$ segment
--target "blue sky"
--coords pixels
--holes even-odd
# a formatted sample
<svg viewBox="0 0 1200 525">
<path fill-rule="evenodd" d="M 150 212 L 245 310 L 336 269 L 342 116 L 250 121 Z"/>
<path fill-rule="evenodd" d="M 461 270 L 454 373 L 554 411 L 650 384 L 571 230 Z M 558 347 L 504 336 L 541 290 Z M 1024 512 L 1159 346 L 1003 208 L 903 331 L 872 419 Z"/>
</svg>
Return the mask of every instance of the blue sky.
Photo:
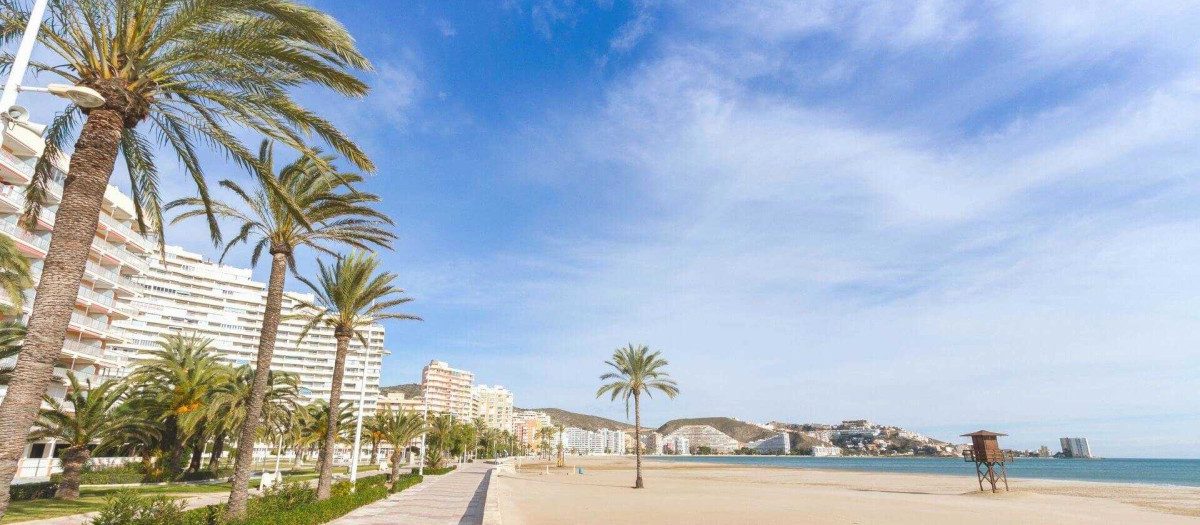
<svg viewBox="0 0 1200 525">
<path fill-rule="evenodd" d="M 417 381 L 422 364 L 434 358 L 477 372 L 478 381 L 512 388 L 519 406 L 552 406 L 624 419 L 624 408 L 593 398 L 604 359 L 627 341 L 662 349 L 683 392 L 677 399 L 648 403 L 644 420 L 717 415 L 796 422 L 867 418 L 950 437 L 983 427 L 1008 432 L 1012 447 L 1054 446 L 1059 436 L 1087 436 L 1102 456 L 1200 457 L 1200 287 L 1195 262 L 1200 253 L 1199 171 L 1200 63 L 1194 39 L 1200 5 L 1187 2 L 870 0 L 685 2 L 679 1 L 477 0 L 464 2 L 316 1 L 347 25 L 376 66 L 369 98 L 355 102 L 308 90 L 299 97 L 360 140 L 380 168 L 369 183 L 398 225 L 398 249 L 383 256 L 415 299 L 411 310 L 426 321 L 389 324 L 384 384 Z M 213 254 L 197 225 L 170 231 L 170 241 Z M 246 265 L 249 254 L 236 252 L 229 262 Z"/>
</svg>

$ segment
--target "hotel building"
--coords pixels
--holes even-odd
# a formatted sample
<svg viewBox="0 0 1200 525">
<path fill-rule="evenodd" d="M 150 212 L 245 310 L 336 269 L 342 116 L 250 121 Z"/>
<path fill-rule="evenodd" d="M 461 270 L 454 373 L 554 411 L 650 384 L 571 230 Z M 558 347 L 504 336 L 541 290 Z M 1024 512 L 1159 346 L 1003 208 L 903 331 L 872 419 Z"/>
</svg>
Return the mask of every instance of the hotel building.
<svg viewBox="0 0 1200 525">
<path fill-rule="evenodd" d="M 428 404 L 429 410 L 441 414 L 448 413 L 459 419 L 470 420 L 473 416 L 473 393 L 474 374 L 470 372 L 451 368 L 447 363 L 434 360 L 424 367 L 422 377 L 422 394 Z"/>
<path fill-rule="evenodd" d="M 132 301 L 133 317 L 116 322 L 128 336 L 111 348 L 127 374 L 146 351 L 154 349 L 163 336 L 170 334 L 194 335 L 212 340 L 211 346 L 227 364 L 238 366 L 255 364 L 267 292 L 265 284 L 252 279 L 252 270 L 208 262 L 202 256 L 175 246 L 167 246 L 163 254 L 155 250 L 147 272 L 135 279 L 142 285 L 143 294 Z M 306 323 L 301 319 L 286 319 L 290 315 L 302 313 L 302 304 L 314 301 L 313 295 L 286 292 L 283 301 L 282 315 L 272 361 L 272 370 L 299 375 L 302 398 L 307 402 L 330 398 L 337 343 L 330 328 L 314 327 L 302 342 L 298 339 Z M 367 355 L 357 338 L 352 338 L 345 366 L 342 399 L 354 405 L 365 401 L 365 409 L 374 413 L 379 389 L 379 372 L 384 349 L 384 328 L 373 324 L 363 330 L 369 345 Z M 366 396 L 359 396 L 366 366 Z"/>
<path fill-rule="evenodd" d="M 709 425 L 684 425 L 665 436 L 668 444 L 677 438 L 684 437 L 690 446 L 696 448 L 704 446 L 711 448 L 714 453 L 732 453 L 740 448 L 740 443 L 735 439 L 725 434 L 719 430 Z"/>
<path fill-rule="evenodd" d="M 473 411 L 473 417 L 483 418 L 486 426 L 490 428 L 511 432 L 513 428 L 513 413 L 514 397 L 512 392 L 499 385 L 492 387 L 485 385 L 475 386 L 472 393 Z"/>
<path fill-rule="evenodd" d="M 67 391 L 65 377 L 68 370 L 73 371 L 79 380 L 95 385 L 108 379 L 118 365 L 111 352 L 112 346 L 123 341 L 127 335 L 113 323 L 131 316 L 129 301 L 141 291 L 134 279 L 148 270 L 146 256 L 154 244 L 137 231 L 134 222 L 136 213 L 132 201 L 111 184 L 106 190 L 96 234 L 93 240 L 62 350 L 55 363 L 54 375 L 62 381 L 51 384 L 46 393 L 51 397 L 62 401 Z M 41 137 L 20 126 L 4 126 L 0 156 L 0 234 L 11 238 L 20 252 L 30 260 L 35 286 L 26 292 L 23 310 L 10 312 L 9 316 L 27 323 L 33 304 L 36 287 L 48 249 L 69 165 L 66 157 L 52 159 L 52 171 L 41 213 L 31 231 L 17 224 L 25 205 L 25 192 L 32 179 L 36 163 L 45 148 Z M 18 468 L 17 477 L 45 476 L 57 461 L 52 458 L 52 450 L 41 441 L 28 444 Z M 12 367 L 16 357 L 0 362 L 0 367 Z M 0 303 L 11 309 L 13 305 L 3 296 Z M 0 399 L 4 396 L 7 387 L 0 386 Z"/>
<path fill-rule="evenodd" d="M 1063 455 L 1069 458 L 1093 458 L 1090 448 L 1087 438 L 1071 438 L 1065 437 L 1060 439 L 1060 443 Z"/>
</svg>

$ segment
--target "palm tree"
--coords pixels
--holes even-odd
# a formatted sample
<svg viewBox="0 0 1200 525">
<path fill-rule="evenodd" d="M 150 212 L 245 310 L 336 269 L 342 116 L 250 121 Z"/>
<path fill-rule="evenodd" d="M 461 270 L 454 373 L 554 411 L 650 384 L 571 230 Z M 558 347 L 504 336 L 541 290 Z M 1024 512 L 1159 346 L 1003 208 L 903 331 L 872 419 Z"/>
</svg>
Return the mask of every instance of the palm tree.
<svg viewBox="0 0 1200 525">
<path fill-rule="evenodd" d="M 293 88 L 317 84 L 347 97 L 363 97 L 369 87 L 352 73 L 371 68 L 341 24 L 320 11 L 295 0 L 90 0 L 50 2 L 37 38 L 56 64 L 31 62 L 32 69 L 97 91 L 105 101 L 91 110 L 70 105 L 52 121 L 46 133 L 46 146 L 27 192 L 26 223 L 37 217 L 51 178 L 51 160 L 60 156 L 72 138 L 76 139 L 68 176 L 29 324 L 29 337 L 0 410 L 0 436 L 24 436 L 36 419 L 41 398 L 53 375 L 49 364 L 59 355 L 99 218 L 105 192 L 119 155 L 124 158 L 140 230 L 162 232 L 154 142 L 173 152 L 202 199 L 209 200 L 197 148 L 207 144 L 252 172 L 258 161 L 239 139 L 244 128 L 274 139 L 300 152 L 313 153 L 304 140 L 313 133 L 360 169 L 371 171 L 374 167 L 363 152 L 328 121 L 295 103 Z M 30 1 L 0 0 L 0 46 L 19 38 L 30 17 Z M 0 515 L 7 506 L 9 486 L 24 444 L 22 439 L 0 439 Z M 218 236 L 215 218 L 208 222 L 214 238 Z M 0 66 L 7 66 L 13 58 L 6 56 Z"/>
<path fill-rule="evenodd" d="M 427 449 L 433 449 L 442 452 L 448 449 L 451 441 L 455 427 L 454 421 L 452 416 L 448 414 L 442 414 L 428 421 L 427 431 Z"/>
<path fill-rule="evenodd" d="M 167 455 L 165 468 L 168 475 L 178 474 L 184 445 L 198 434 L 203 434 L 203 426 L 206 421 L 207 407 L 218 388 L 225 383 L 232 372 L 228 367 L 219 363 L 217 356 L 210 347 L 211 340 L 191 335 L 186 336 L 173 334 L 163 337 L 157 349 L 147 352 L 147 358 L 140 361 L 128 378 L 135 388 L 133 403 L 147 416 L 160 419 L 166 424 L 161 447 Z"/>
<path fill-rule="evenodd" d="M 73 500 L 78 497 L 81 474 L 93 450 L 89 449 L 93 442 L 99 441 L 96 451 L 113 448 L 120 443 L 121 433 L 135 426 L 144 426 L 141 422 L 118 416 L 116 406 L 124 396 L 127 387 L 116 381 L 108 381 L 94 387 L 89 382 L 82 386 L 73 372 L 67 371 L 69 390 L 63 402 L 45 394 L 43 400 L 49 408 L 42 409 L 30 439 L 54 439 L 67 445 L 61 459 L 63 473 L 55 495 L 58 499 Z"/>
<path fill-rule="evenodd" d="M 29 260 L 19 251 L 12 239 L 5 236 L 0 236 L 0 293 L 5 294 L 10 305 L 0 306 L 0 313 L 15 315 L 19 313 L 24 301 L 24 291 L 33 285 L 32 276 Z"/>
<path fill-rule="evenodd" d="M 351 338 L 356 338 L 364 349 L 370 347 L 362 329 L 380 320 L 420 320 L 415 316 L 389 311 L 410 301 L 408 297 L 402 297 L 403 290 L 393 285 L 395 274 L 377 271 L 379 264 L 375 256 L 355 251 L 329 266 L 319 261 L 319 275 L 316 283 L 300 278 L 315 294 L 316 303 L 303 305 L 306 313 L 301 314 L 307 322 L 299 337 L 302 341 L 315 326 L 332 329 L 337 347 L 329 402 L 332 407 L 340 404 L 345 362 Z M 329 498 L 332 479 L 332 461 L 323 461 L 318 483 L 318 500 Z M 326 437 L 321 453 L 323 458 L 332 458 L 335 437 L 331 431 Z"/>
<path fill-rule="evenodd" d="M 0 361 L 15 357 L 20 352 L 25 335 L 25 326 L 18 321 L 14 320 L 0 321 Z M 0 367 L 0 385 L 7 385 L 11 376 L 12 370 L 11 366 Z"/>
<path fill-rule="evenodd" d="M 662 369 L 669 363 L 660 357 L 660 352 L 652 352 L 644 345 L 635 346 L 630 344 L 626 347 L 617 349 L 610 360 L 605 363 L 615 370 L 604 374 L 600 377 L 600 381 L 611 381 L 599 388 L 596 395 L 598 398 L 606 393 L 611 393 L 611 401 L 621 397 L 625 402 L 628 417 L 630 397 L 632 398 L 635 416 L 635 445 L 640 445 L 640 397 L 644 393 L 650 398 L 652 390 L 662 391 L 669 398 L 674 398 L 679 392 L 676 382 Z M 634 488 L 644 488 L 641 472 L 641 453 L 640 446 L 635 446 L 637 475 Z"/>
<path fill-rule="evenodd" d="M 565 467 L 564 444 L 563 435 L 565 431 L 565 426 L 561 423 L 556 427 L 557 433 L 557 460 L 556 467 Z"/>
<path fill-rule="evenodd" d="M 545 455 L 547 460 L 549 459 L 550 455 L 549 455 L 551 439 L 556 434 L 556 429 L 551 426 L 543 426 L 538 429 L 537 433 L 537 437 L 539 444 L 539 456 L 543 454 Z"/>
<path fill-rule="evenodd" d="M 425 426 L 421 415 L 414 412 L 394 411 L 384 411 L 376 417 L 377 427 L 383 439 L 392 445 L 393 451 L 390 458 L 391 470 L 391 478 L 394 483 L 399 477 L 401 460 L 400 455 L 408 446 L 411 441 L 425 431 Z"/>
<path fill-rule="evenodd" d="M 280 319 L 287 269 L 295 270 L 295 249 L 306 247 L 334 256 L 332 245 L 340 244 L 362 249 L 378 246 L 389 247 L 394 235 L 385 228 L 393 223 L 390 218 L 367 205 L 380 200 L 373 194 L 356 191 L 353 185 L 363 180 L 359 174 L 333 172 L 329 167 L 334 158 L 302 156 L 275 173 L 272 142 L 264 140 L 260 146 L 257 165 L 261 172 L 251 193 L 233 181 L 225 180 L 220 183 L 238 197 L 239 207 L 197 198 L 180 199 L 167 204 L 166 209 L 182 207 L 187 210 L 173 220 L 173 224 L 192 217 L 207 217 L 210 213 L 221 218 L 234 220 L 239 226 L 239 233 L 226 244 L 221 260 L 239 243 L 254 243 L 251 265 L 256 265 L 264 250 L 271 255 L 271 267 L 265 308 L 258 346 L 256 370 L 248 413 L 239 432 L 239 441 L 246 441 L 255 436 L 266 390 L 266 376 L 270 368 Z M 247 498 L 253 450 L 239 446 L 229 504 L 229 518 L 242 514 Z"/>
<path fill-rule="evenodd" d="M 352 409 L 352 405 L 348 402 L 340 403 L 331 430 L 329 421 L 333 411 L 325 400 L 319 400 L 305 407 L 306 413 L 304 432 L 308 434 L 305 440 L 308 446 L 317 445 L 322 447 L 318 459 L 318 471 L 322 471 L 326 462 L 330 463 L 330 471 L 332 467 L 332 454 L 325 455 L 323 445 L 327 436 L 333 435 L 335 442 L 347 443 L 351 440 L 348 432 L 349 422 L 354 420 L 355 415 Z"/>
<path fill-rule="evenodd" d="M 215 473 L 219 470 L 219 462 L 229 430 L 241 428 L 249 412 L 250 397 L 256 371 L 246 364 L 235 369 L 230 379 L 216 389 L 208 406 L 207 416 L 214 425 L 214 443 L 209 469 Z M 287 427 L 291 420 L 291 415 L 296 409 L 299 396 L 299 375 L 285 372 L 268 371 L 267 388 L 259 415 L 261 420 L 271 426 L 282 429 Z"/>
<path fill-rule="evenodd" d="M 370 463 L 375 465 L 378 461 L 378 456 L 379 446 L 384 438 L 381 425 L 381 415 L 369 416 L 364 418 L 363 427 L 366 436 L 371 443 Z"/>
</svg>

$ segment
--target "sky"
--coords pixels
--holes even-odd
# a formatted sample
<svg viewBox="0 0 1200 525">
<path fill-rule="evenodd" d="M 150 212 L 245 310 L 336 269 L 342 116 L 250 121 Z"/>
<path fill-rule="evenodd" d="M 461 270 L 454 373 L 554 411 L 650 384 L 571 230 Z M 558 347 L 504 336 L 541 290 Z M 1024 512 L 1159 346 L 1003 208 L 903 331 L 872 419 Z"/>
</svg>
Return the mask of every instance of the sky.
<svg viewBox="0 0 1200 525">
<path fill-rule="evenodd" d="M 394 251 L 380 254 L 414 300 L 408 310 L 425 321 L 388 323 L 384 385 L 419 381 L 421 367 L 433 358 L 476 373 L 477 382 L 513 389 L 519 407 L 555 407 L 626 420 L 625 406 L 595 397 L 606 358 L 628 342 L 661 351 L 682 394 L 643 404 L 643 420 L 655 424 L 677 417 L 730 416 L 750 421 L 825 422 L 865 418 L 947 439 L 982 428 L 1009 433 L 1005 447 L 1056 449 L 1059 436 L 1087 436 L 1096 454 L 1113 457 L 1200 457 L 1200 286 L 1195 263 L 1200 253 L 1200 49 L 1194 44 L 1200 9 L 1196 2 L 871 0 L 682 2 L 601 0 L 313 1 L 346 24 L 374 65 L 367 99 L 349 101 L 315 89 L 296 94 L 303 103 L 336 122 L 364 147 L 379 168 L 364 187 L 379 194 L 400 235 Z M 168 230 L 168 242 L 216 256 L 199 222 Z M 209 178 L 243 177 L 216 157 L 209 160 Z M 248 250 L 235 250 L 226 262 L 248 266 Z M 185 179 L 167 192 L 190 192 Z"/>
</svg>

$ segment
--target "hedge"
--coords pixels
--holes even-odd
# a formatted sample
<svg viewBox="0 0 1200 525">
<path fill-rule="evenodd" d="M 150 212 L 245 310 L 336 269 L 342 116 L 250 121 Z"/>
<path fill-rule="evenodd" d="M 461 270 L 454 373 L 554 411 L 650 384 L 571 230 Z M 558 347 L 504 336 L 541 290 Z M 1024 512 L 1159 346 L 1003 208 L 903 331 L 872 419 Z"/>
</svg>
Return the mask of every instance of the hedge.
<svg viewBox="0 0 1200 525">
<path fill-rule="evenodd" d="M 399 492 L 423 482 L 423 476 L 416 474 L 411 474 L 407 476 L 402 476 L 393 482 L 390 492 L 395 493 Z"/>
<path fill-rule="evenodd" d="M 384 482 L 386 477 L 377 475 L 359 479 L 355 485 L 355 493 L 349 493 L 350 483 L 346 481 L 335 484 L 330 498 L 324 501 L 316 501 L 316 490 L 305 483 L 288 483 L 268 490 L 266 496 L 251 499 L 247 506 L 247 518 L 242 521 L 227 523 L 222 525 L 318 525 L 334 520 L 362 506 L 384 498 L 389 494 Z M 178 519 L 162 524 L 197 525 L 219 525 L 226 506 L 222 504 L 187 511 Z"/>
<path fill-rule="evenodd" d="M 54 497 L 58 484 L 53 481 L 43 482 L 15 484 L 10 485 L 9 493 L 10 497 L 10 501 L 23 501 L 39 499 L 45 499 Z"/>
<path fill-rule="evenodd" d="M 131 463 L 122 466 L 91 469 L 86 470 L 81 473 L 80 484 L 86 485 L 133 484 L 178 481 L 186 482 L 217 479 L 232 476 L 232 468 L 221 469 L 217 472 L 202 470 L 195 472 L 185 472 L 167 480 L 160 470 L 148 474 L 140 463 Z M 51 481 L 56 482 L 61 481 L 61 474 L 56 474 L 51 477 Z"/>
<path fill-rule="evenodd" d="M 449 466 L 437 469 L 424 469 L 424 475 L 443 475 L 453 471 L 457 467 L 454 465 Z M 420 470 L 417 468 L 413 468 L 411 472 L 413 474 L 417 474 Z"/>
</svg>

